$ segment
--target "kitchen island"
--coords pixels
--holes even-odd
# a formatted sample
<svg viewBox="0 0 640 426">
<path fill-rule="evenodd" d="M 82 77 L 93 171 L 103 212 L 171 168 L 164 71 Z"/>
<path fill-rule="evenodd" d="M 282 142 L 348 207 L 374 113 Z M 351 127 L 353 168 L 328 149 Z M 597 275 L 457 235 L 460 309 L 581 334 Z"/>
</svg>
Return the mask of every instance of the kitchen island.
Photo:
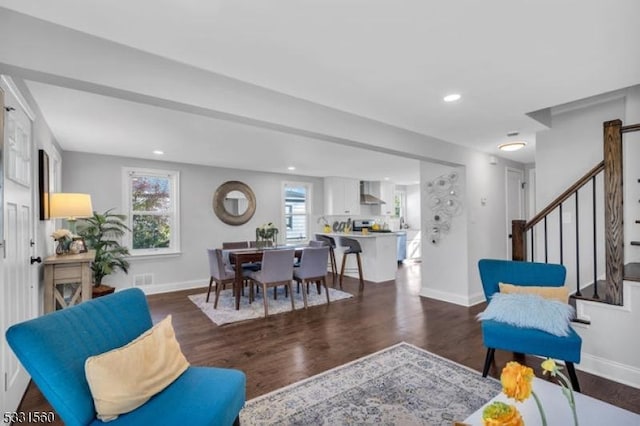
<svg viewBox="0 0 640 426">
<path fill-rule="evenodd" d="M 351 232 L 349 233 L 317 233 L 320 235 L 326 235 L 334 238 L 337 246 L 335 251 L 338 269 L 338 274 L 341 268 L 344 249 L 340 245 L 340 237 L 352 238 L 356 240 L 360 243 L 362 250 L 361 256 L 364 281 L 379 282 L 394 280 L 396 276 L 397 266 L 397 236 L 395 232 L 381 233 L 371 232 L 367 234 L 359 232 Z M 356 257 L 353 255 L 347 257 L 347 262 L 345 270 L 345 275 L 352 277 L 358 278 L 358 273 Z"/>
</svg>

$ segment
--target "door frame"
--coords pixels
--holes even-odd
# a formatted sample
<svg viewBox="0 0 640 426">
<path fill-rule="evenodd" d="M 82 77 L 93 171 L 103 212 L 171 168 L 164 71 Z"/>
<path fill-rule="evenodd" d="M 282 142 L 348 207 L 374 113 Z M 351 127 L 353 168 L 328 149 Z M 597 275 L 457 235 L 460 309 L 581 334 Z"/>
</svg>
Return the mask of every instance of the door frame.
<svg viewBox="0 0 640 426">
<path fill-rule="evenodd" d="M 519 192 L 519 208 L 521 213 L 522 219 L 526 219 L 525 200 L 525 193 L 524 188 L 526 184 L 525 175 L 525 170 L 507 166 L 505 168 L 505 208 L 506 230 L 506 254 L 510 261 L 510 257 L 512 246 L 512 238 L 509 238 L 512 232 L 509 216 L 509 212 L 512 200 L 510 200 L 509 193 L 509 175 L 511 171 L 519 174 L 521 186 Z"/>
<path fill-rule="evenodd" d="M 39 252 L 38 241 L 36 233 L 37 216 L 33 207 L 37 204 L 37 192 L 35 188 L 37 180 L 37 169 L 34 159 L 37 152 L 34 134 L 35 114 L 12 79 L 5 75 L 0 75 L 0 89 L 4 94 L 4 103 L 1 107 L 0 113 L 4 114 L 8 96 L 12 97 L 30 122 L 31 128 L 29 145 L 30 155 L 30 196 L 31 213 L 27 226 L 30 239 L 32 243 L 30 249 L 31 256 L 35 256 Z M 0 327 L 2 331 L 2 353 L 0 353 L 0 370 L 2 381 L 0 388 L 0 403 L 3 411 L 14 411 L 19 407 L 7 406 L 10 402 L 15 401 L 15 395 L 11 399 L 6 389 L 6 369 L 7 362 L 5 350 L 10 351 L 3 335 L 9 326 L 3 314 L 0 318 Z M 26 298 L 28 305 L 24 315 L 28 318 L 36 317 L 39 311 L 39 274 L 37 270 L 30 268 L 28 276 L 28 287 Z M 2 186 L 3 196 L 0 198 L 3 218 L 0 224 L 3 228 L 2 238 L 3 246 L 0 252 L 0 287 L 5 288 L 5 254 L 4 216 L 7 201 L 6 192 L 6 181 Z M 4 128 L 2 134 L 2 155 L 5 156 Z M 27 379 L 23 393 L 30 378 L 22 366 L 21 375 L 25 374 Z M 6 171 L 4 166 L 0 169 L 4 176 Z M 22 400 L 22 394 L 18 400 Z M 3 303 L 10 303 L 8 300 Z M 6 306 L 2 306 L 3 311 Z"/>
</svg>

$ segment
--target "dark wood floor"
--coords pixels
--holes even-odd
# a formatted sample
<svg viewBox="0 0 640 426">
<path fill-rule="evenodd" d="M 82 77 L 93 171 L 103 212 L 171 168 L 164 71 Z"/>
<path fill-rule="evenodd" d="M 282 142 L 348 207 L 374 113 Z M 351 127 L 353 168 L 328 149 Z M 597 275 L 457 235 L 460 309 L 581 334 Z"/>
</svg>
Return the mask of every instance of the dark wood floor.
<svg viewBox="0 0 640 426">
<path fill-rule="evenodd" d="M 413 344 L 481 372 L 485 354 L 476 314 L 484 309 L 484 305 L 467 308 L 418 296 L 420 285 L 419 263 L 401 267 L 395 282 L 367 284 L 363 293 L 351 299 L 258 320 L 216 327 L 186 296 L 190 294 L 201 293 L 201 289 L 148 296 L 154 323 L 171 314 L 178 339 L 187 358 L 192 364 L 236 368 L 247 373 L 247 400 L 403 341 Z M 640 414 L 640 390 L 578 371 L 583 393 Z M 46 411 L 51 409 L 35 386 L 30 385 L 20 409 L 27 411 Z M 490 374 L 496 377 L 502 367 L 514 355 L 497 350 L 496 364 Z M 344 289 L 357 295 L 358 280 L 346 279 Z M 524 361 L 535 368 L 540 364 L 539 358 L 526 357 Z"/>
</svg>

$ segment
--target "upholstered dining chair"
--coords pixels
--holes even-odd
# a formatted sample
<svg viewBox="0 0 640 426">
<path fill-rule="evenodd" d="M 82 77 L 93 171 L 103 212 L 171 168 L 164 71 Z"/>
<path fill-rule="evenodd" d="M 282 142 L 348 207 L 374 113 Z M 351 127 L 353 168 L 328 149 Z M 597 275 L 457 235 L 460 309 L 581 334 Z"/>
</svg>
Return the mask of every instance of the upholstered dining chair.
<svg viewBox="0 0 640 426">
<path fill-rule="evenodd" d="M 249 242 L 247 241 L 237 241 L 235 242 L 223 242 L 222 245 L 222 249 L 228 249 L 226 250 L 235 249 L 242 249 L 249 248 Z"/>
<path fill-rule="evenodd" d="M 291 302 L 292 310 L 295 310 L 291 283 L 293 278 L 293 263 L 295 255 L 295 249 L 270 249 L 264 251 L 261 263 L 262 267 L 260 271 L 250 271 L 247 277 L 262 286 L 265 318 L 268 316 L 268 305 L 267 288 L 273 287 L 275 294 L 277 285 L 283 285 L 287 286 Z M 253 299 L 253 284 L 250 288 L 250 299 Z"/>
<path fill-rule="evenodd" d="M 357 262 L 359 277 L 359 291 L 364 291 L 364 285 L 362 265 L 361 257 L 362 249 L 360 243 L 356 239 L 345 237 L 339 237 L 339 244 L 344 248 L 343 255 L 341 270 L 339 280 L 340 288 L 342 289 L 343 278 L 344 276 L 347 259 L 348 254 L 355 254 Z"/>
<path fill-rule="evenodd" d="M 298 281 L 298 284 L 302 284 L 302 290 L 304 306 L 306 310 L 308 304 L 307 297 L 309 289 L 309 283 L 317 283 L 319 293 L 320 291 L 320 285 L 323 285 L 326 293 L 327 303 L 330 304 L 328 289 L 326 283 L 327 266 L 329 250 L 328 246 L 314 248 L 310 247 L 303 250 L 299 267 L 294 268 L 293 273 L 294 280 Z"/>
<path fill-rule="evenodd" d="M 227 284 L 234 284 L 235 280 L 235 271 L 230 268 L 224 262 L 222 250 L 218 249 L 207 249 L 209 262 L 210 274 L 210 278 L 206 301 L 208 304 L 213 283 L 216 282 L 215 292 L 214 309 L 217 309 L 218 300 L 219 300 L 220 291 L 225 288 Z"/>
<path fill-rule="evenodd" d="M 337 274 L 337 263 L 336 259 L 335 254 L 336 243 L 334 238 L 326 235 L 320 234 L 315 234 L 315 240 L 324 242 L 325 244 L 329 246 L 329 258 L 331 270 L 333 276 L 332 278 L 334 288 L 335 286 Z"/>
<path fill-rule="evenodd" d="M 568 325 L 568 336 L 559 336 L 534 328 L 528 328 L 517 326 L 494 320 L 483 320 L 481 325 L 483 342 L 487 350 L 483 372 L 483 377 L 487 376 L 490 366 L 494 361 L 494 355 L 496 349 L 557 359 L 564 361 L 574 390 L 580 391 L 579 383 L 575 370 L 574 363 L 580 363 L 582 341 L 580 336 Z M 485 297 L 489 303 L 493 296 L 500 291 L 500 283 L 506 283 L 518 286 L 555 287 L 563 287 L 567 271 L 563 265 L 529 262 L 489 259 L 481 259 L 478 264 Z M 529 316 L 539 316 L 540 312 L 532 311 Z"/>
</svg>

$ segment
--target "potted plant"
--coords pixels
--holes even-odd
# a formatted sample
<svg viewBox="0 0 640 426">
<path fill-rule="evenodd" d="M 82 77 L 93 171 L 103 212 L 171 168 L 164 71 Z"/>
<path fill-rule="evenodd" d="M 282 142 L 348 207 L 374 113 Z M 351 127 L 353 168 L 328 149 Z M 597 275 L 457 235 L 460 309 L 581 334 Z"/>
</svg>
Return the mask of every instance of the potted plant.
<svg viewBox="0 0 640 426">
<path fill-rule="evenodd" d="M 101 214 L 94 211 L 93 216 L 88 218 L 78 219 L 78 234 L 83 237 L 88 248 L 95 250 L 95 258 L 92 264 L 93 278 L 95 287 L 99 287 L 102 283 L 103 278 L 119 269 L 128 274 L 129 262 L 124 258 L 129 255 L 128 249 L 120 245 L 118 239 L 131 229 L 125 223 L 126 215 L 112 213 L 112 208 Z"/>
</svg>

